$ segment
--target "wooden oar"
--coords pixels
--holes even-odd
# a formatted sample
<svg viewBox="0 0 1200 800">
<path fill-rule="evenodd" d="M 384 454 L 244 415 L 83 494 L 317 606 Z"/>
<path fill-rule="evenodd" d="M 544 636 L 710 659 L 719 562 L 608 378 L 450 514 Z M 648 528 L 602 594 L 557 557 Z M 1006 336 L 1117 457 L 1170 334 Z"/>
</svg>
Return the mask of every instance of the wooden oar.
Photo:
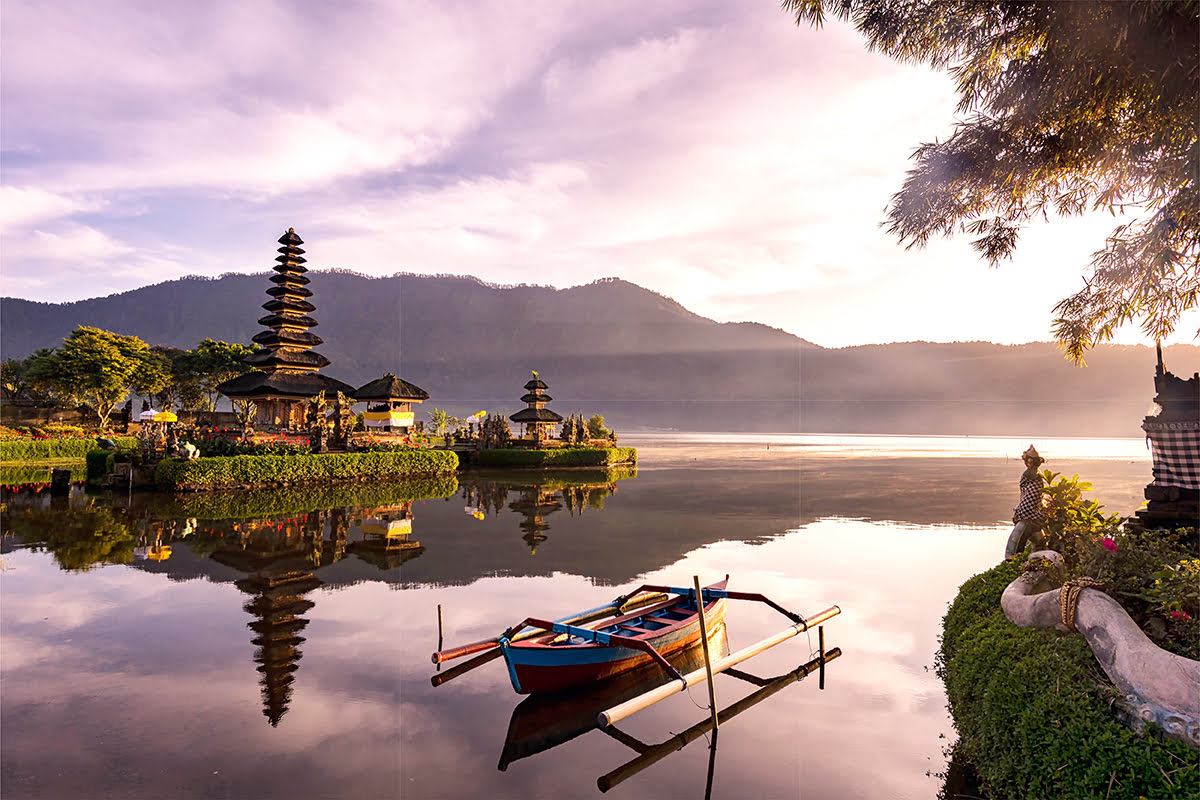
<svg viewBox="0 0 1200 800">
<path fill-rule="evenodd" d="M 666 600 L 669 596 L 664 593 L 653 593 L 616 601 L 603 606 L 555 621 L 567 624 L 577 624 L 593 621 Z M 489 650 L 494 650 L 492 657 L 499 655 L 499 636 L 436 652 L 431 655 L 432 663 L 439 664 L 449 660 Z M 547 634 L 545 630 L 535 629 L 514 635 L 509 641 L 516 642 Z M 457 671 L 453 670 L 444 674 L 443 682 L 467 670 Z M 477 666 L 491 659 L 478 660 Z"/>
</svg>

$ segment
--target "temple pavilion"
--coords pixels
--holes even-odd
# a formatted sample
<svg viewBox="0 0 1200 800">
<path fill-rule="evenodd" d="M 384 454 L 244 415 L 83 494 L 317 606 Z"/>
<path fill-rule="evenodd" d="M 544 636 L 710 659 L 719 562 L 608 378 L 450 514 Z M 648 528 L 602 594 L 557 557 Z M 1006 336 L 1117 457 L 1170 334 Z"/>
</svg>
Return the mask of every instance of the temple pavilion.
<svg viewBox="0 0 1200 800">
<path fill-rule="evenodd" d="M 310 281 L 305 275 L 303 240 L 290 228 L 278 241 L 281 245 L 270 281 L 273 285 L 265 291 L 271 300 L 261 306 L 269 313 L 257 321 L 268 328 L 251 338 L 262 348 L 243 361 L 256 369 L 218 385 L 217 392 L 236 400 L 250 400 L 256 405 L 255 426 L 287 429 L 305 427 L 306 400 L 324 391 L 330 400 L 340 391 L 351 397 L 355 388 L 334 378 L 322 374 L 318 371 L 331 362 L 311 349 L 323 341 L 308 330 L 318 324 L 310 315 L 316 308 L 308 299 L 313 292 L 305 287 Z"/>
<path fill-rule="evenodd" d="M 408 433 L 414 426 L 414 413 L 411 405 L 429 399 L 429 395 L 425 390 L 397 377 L 392 373 L 388 373 L 381 378 L 366 384 L 354 391 L 354 396 L 357 401 L 367 402 L 368 406 L 364 414 L 364 424 L 369 429 L 378 429 L 390 432 Z"/>
<path fill-rule="evenodd" d="M 539 379 L 535 370 L 532 379 L 523 386 L 528 392 L 520 398 L 522 402 L 526 402 L 528 407 L 510 416 L 510 420 L 524 425 L 525 436 L 530 437 L 537 443 L 553 436 L 553 427 L 563 421 L 562 416 L 544 407 L 552 398 L 543 392 L 548 388 L 547 384 Z"/>
</svg>

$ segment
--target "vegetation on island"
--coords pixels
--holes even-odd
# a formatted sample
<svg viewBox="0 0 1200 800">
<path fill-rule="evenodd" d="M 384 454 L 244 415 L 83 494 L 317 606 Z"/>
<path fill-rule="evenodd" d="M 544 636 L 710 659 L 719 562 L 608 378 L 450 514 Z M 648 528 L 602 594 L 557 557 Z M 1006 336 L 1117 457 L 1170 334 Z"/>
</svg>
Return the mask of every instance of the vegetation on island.
<svg viewBox="0 0 1200 800">
<path fill-rule="evenodd" d="M 1200 117 L 1200 5 L 1189 0 L 1133 0 L 1129 2 L 993 0 L 946 0 L 934 3 L 891 3 L 874 0 L 784 0 L 799 22 L 820 26 L 827 14 L 852 23 L 867 39 L 868 47 L 903 61 L 923 62 L 949 71 L 956 81 L 962 120 L 949 138 L 920 145 L 914 156 L 915 164 L 887 209 L 888 231 L 910 247 L 924 245 L 932 236 L 962 233 L 976 237 L 971 244 L 991 266 L 1013 255 L 1023 226 L 1050 215 L 1076 216 L 1097 210 L 1135 217 L 1116 226 L 1093 257 L 1082 288 L 1056 305 L 1052 333 L 1074 361 L 1126 323 L 1139 319 L 1148 337 L 1161 341 L 1173 332 L 1181 314 L 1200 303 Z"/>
<path fill-rule="evenodd" d="M 1002 590 L 1022 573 L 1031 550 L 1050 548 L 1064 555 L 1068 578 L 1087 576 L 1102 580 L 1105 589 L 1160 647 L 1192 659 L 1200 655 L 1200 562 L 1195 529 L 1172 531 L 1142 531 L 1122 526 L 1122 520 L 1083 495 L 1091 484 L 1045 470 L 1048 521 L 1036 541 L 1019 555 L 964 583 L 945 617 L 936 670 L 945 683 L 959 739 L 958 751 L 972 763 L 992 796 L 1040 798 L 1183 797 L 1200 781 L 1200 764 L 1185 743 L 1148 736 L 1142 740 L 1116 718 L 1111 707 L 1121 693 L 1107 680 L 1082 634 L 1022 628 L 1009 621 L 999 606 Z"/>
<path fill-rule="evenodd" d="M 43 409 L 48 416 L 58 409 L 76 409 L 85 405 L 94 415 L 101 432 L 109 430 L 116 406 L 134 395 L 149 398 L 163 410 L 177 407 L 186 412 L 214 411 L 217 398 L 216 387 L 221 382 L 251 369 L 240 361 L 255 348 L 205 338 L 192 350 L 148 345 L 141 339 L 86 326 L 78 326 L 58 347 L 39 349 L 23 360 L 9 359 L 0 364 L 0 383 L 9 401 L 23 401 Z"/>
<path fill-rule="evenodd" d="M 637 459 L 637 452 L 635 448 L 625 447 L 563 447 L 550 449 L 504 449 L 482 450 L 479 454 L 479 463 L 481 467 L 595 467 L 608 465 L 635 464 Z"/>
<path fill-rule="evenodd" d="M 316 454 L 277 456 L 267 455 L 247 455 L 186 460 L 164 460 L 155 469 L 155 484 L 162 490 L 197 490 L 300 483 L 324 481 L 427 476 L 453 474 L 458 466 L 457 456 L 450 451 L 411 448 L 400 452 L 369 452 Z"/>
</svg>

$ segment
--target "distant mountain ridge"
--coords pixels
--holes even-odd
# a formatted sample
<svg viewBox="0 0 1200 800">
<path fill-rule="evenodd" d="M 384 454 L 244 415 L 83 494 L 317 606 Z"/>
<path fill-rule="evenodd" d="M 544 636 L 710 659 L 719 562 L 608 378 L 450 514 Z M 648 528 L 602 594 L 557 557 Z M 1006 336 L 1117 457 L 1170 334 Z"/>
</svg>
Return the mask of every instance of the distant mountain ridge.
<svg viewBox="0 0 1200 800">
<path fill-rule="evenodd" d="M 758 322 L 720 323 L 688 311 L 676 301 L 623 280 L 609 279 L 564 289 L 540 286 L 495 286 L 471 277 L 399 274 L 377 279 L 342 270 L 309 271 L 321 345 L 315 349 L 333 361 L 323 372 L 357 386 L 391 371 L 431 393 L 427 404 L 462 415 L 482 409 L 515 413 L 530 370 L 537 370 L 550 386 L 551 408 L 561 413 L 601 413 L 620 429 L 647 427 L 705 430 L 1136 436 L 1153 394 L 1154 353 L 1149 347 L 1101 346 L 1090 355 L 1087 370 L 1071 366 L 1049 342 L 1007 347 L 989 343 L 910 343 L 827 349 Z M 138 336 L 149 343 L 191 348 L 204 337 L 244 343 L 259 331 L 268 273 L 182 278 L 107 297 L 57 304 L 0 297 L 0 358 L 20 358 L 41 347 L 53 347 L 80 324 Z M 1167 366 L 1186 376 L 1200 366 L 1200 347 L 1168 347 Z"/>
</svg>

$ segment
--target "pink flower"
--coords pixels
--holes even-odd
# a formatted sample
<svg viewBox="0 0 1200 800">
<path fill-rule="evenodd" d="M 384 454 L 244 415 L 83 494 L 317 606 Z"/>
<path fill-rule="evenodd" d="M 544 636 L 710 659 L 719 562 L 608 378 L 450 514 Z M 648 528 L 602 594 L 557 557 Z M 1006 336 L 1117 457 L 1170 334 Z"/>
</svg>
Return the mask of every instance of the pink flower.
<svg viewBox="0 0 1200 800">
<path fill-rule="evenodd" d="M 1111 552 L 1116 552 L 1118 548 L 1117 543 L 1110 537 L 1105 537 L 1103 540 L 1103 548 Z"/>
<path fill-rule="evenodd" d="M 1192 618 L 1186 611 L 1176 610 L 1178 611 L 1173 612 L 1172 619 L 1176 621 L 1183 620 L 1187 620 Z"/>
</svg>

